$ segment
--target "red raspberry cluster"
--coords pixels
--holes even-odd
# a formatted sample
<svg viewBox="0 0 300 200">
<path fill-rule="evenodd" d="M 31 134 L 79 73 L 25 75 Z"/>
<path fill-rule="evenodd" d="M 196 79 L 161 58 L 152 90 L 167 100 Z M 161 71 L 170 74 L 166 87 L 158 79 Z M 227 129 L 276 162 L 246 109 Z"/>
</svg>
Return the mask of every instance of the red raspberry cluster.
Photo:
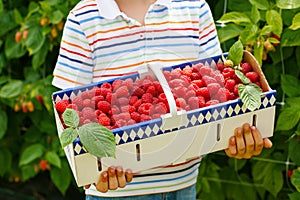
<svg viewBox="0 0 300 200">
<path fill-rule="evenodd" d="M 121 127 L 157 118 L 164 114 L 169 113 L 169 105 L 165 94 L 158 80 L 150 75 L 143 78 L 138 78 L 134 81 L 132 78 L 114 80 L 112 83 L 106 82 L 89 90 L 83 92 L 71 100 L 61 100 L 56 103 L 55 107 L 61 117 L 66 108 L 71 108 L 77 111 L 80 118 L 80 122 L 79 126 L 91 122 L 96 122 L 110 129 Z M 238 84 L 242 82 L 236 75 L 234 69 L 221 63 L 214 68 L 199 63 L 191 66 L 187 66 L 183 68 L 176 68 L 169 71 L 163 71 L 165 77 L 173 94 L 176 104 L 178 110 L 192 110 L 224 102 L 238 98 Z M 259 76 L 252 68 L 250 63 L 241 63 L 241 70 L 250 81 L 260 86 Z"/>
<path fill-rule="evenodd" d="M 235 73 L 234 69 L 232 67 L 228 67 L 222 63 L 217 64 L 215 68 L 200 63 L 190 66 L 189 65 L 182 68 L 176 68 L 169 71 L 164 71 L 164 75 L 168 82 L 175 99 L 176 103 L 178 109 L 191 110 L 208 106 L 213 105 L 235 99 L 239 97 L 238 90 L 238 84 L 242 83 Z M 250 79 L 250 82 L 255 83 L 261 88 L 259 77 L 257 73 L 253 71 L 252 67 L 249 63 L 245 62 L 240 64 L 241 70 L 246 77 Z"/>
<path fill-rule="evenodd" d="M 139 78 L 134 81 L 130 78 L 123 80 L 118 79 L 110 83 L 107 82 L 98 87 L 96 86 L 90 90 L 85 91 L 71 100 L 64 100 L 58 101 L 55 105 L 55 107 L 61 117 L 64 111 L 68 108 L 74 109 L 78 112 L 80 119 L 80 125 L 92 122 L 96 122 L 110 129 L 114 129 L 120 127 L 154 119 L 160 117 L 160 116 L 169 112 L 169 107 L 168 102 L 161 86 L 158 80 L 151 76 L 147 76 L 142 79 Z"/>
</svg>

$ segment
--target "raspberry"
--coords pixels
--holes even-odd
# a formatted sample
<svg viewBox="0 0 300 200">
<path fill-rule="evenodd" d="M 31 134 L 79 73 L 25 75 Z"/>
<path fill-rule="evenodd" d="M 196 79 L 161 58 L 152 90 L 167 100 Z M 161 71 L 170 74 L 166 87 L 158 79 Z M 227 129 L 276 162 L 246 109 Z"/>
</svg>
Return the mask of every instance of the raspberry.
<svg viewBox="0 0 300 200">
<path fill-rule="evenodd" d="M 233 92 L 235 96 L 239 96 L 238 89 L 238 85 L 240 84 L 236 84 L 234 87 Z"/>
<path fill-rule="evenodd" d="M 137 112 L 133 112 L 130 114 L 132 119 L 136 121 L 137 123 L 140 122 L 141 117 L 139 113 Z"/>
<path fill-rule="evenodd" d="M 217 93 L 221 87 L 220 86 L 218 83 L 211 83 L 207 85 L 208 90 L 211 95 L 213 95 Z"/>
<path fill-rule="evenodd" d="M 230 96 L 230 91 L 228 89 L 224 88 L 220 88 L 216 95 L 213 97 L 220 102 L 225 102 L 229 100 Z"/>
<path fill-rule="evenodd" d="M 120 110 L 118 106 L 114 105 L 111 107 L 112 115 L 119 114 L 120 112 Z"/>
<path fill-rule="evenodd" d="M 205 98 L 202 96 L 198 96 L 198 100 L 199 106 L 200 108 L 205 107 L 206 101 L 205 103 Z"/>
<path fill-rule="evenodd" d="M 219 104 L 219 101 L 217 100 L 210 100 L 206 102 L 205 106 L 209 106 Z"/>
<path fill-rule="evenodd" d="M 162 102 L 166 104 L 168 103 L 165 93 L 162 93 L 158 96 L 159 102 Z"/>
<path fill-rule="evenodd" d="M 69 103 L 68 100 L 61 100 L 59 101 L 55 104 L 55 106 L 56 110 L 60 113 L 63 113 L 66 109 Z"/>
<path fill-rule="evenodd" d="M 94 103 L 95 106 L 96 104 L 96 108 L 98 103 L 100 101 L 101 101 L 105 100 L 104 96 L 100 95 L 99 95 L 97 96 L 96 96 L 91 99 Z"/>
<path fill-rule="evenodd" d="M 144 93 L 146 94 L 143 94 L 141 98 L 143 104 L 144 103 L 152 103 L 153 99 L 153 95 L 149 93 Z"/>
<path fill-rule="evenodd" d="M 168 83 L 170 87 L 170 88 L 174 88 L 180 86 L 185 86 L 185 81 L 181 79 L 174 79 L 168 82 Z"/>
<path fill-rule="evenodd" d="M 210 99 L 210 95 L 209 91 L 207 87 L 201 87 L 203 88 L 199 88 L 196 92 L 196 93 L 198 96 L 202 96 L 206 99 L 204 100 L 209 100 Z"/>
<path fill-rule="evenodd" d="M 216 66 L 216 67 L 220 72 L 224 72 L 223 71 L 225 67 L 223 63 L 218 63 Z"/>
<path fill-rule="evenodd" d="M 133 105 L 138 101 L 138 97 L 136 96 L 131 96 L 129 100 L 129 104 L 132 105 Z"/>
<path fill-rule="evenodd" d="M 185 99 L 183 98 L 177 98 L 176 101 L 176 106 L 180 108 L 185 108 L 187 104 L 186 103 Z"/>
<path fill-rule="evenodd" d="M 203 76 L 209 76 L 211 74 L 212 70 L 210 67 L 204 66 L 200 68 L 199 71 L 200 75 Z"/>
<path fill-rule="evenodd" d="M 233 69 L 229 67 L 228 67 L 224 68 L 224 69 L 222 73 L 225 79 L 232 78 L 234 77 L 235 73 Z"/>
<path fill-rule="evenodd" d="M 202 82 L 203 80 L 204 85 L 206 85 L 206 86 L 211 83 L 216 83 L 217 82 L 216 79 L 213 78 L 209 76 L 206 75 L 202 77 Z"/>
<path fill-rule="evenodd" d="M 97 108 L 102 111 L 102 112 L 107 113 L 111 110 L 111 104 L 109 102 L 105 101 L 99 101 L 97 105 Z"/>
<path fill-rule="evenodd" d="M 125 97 L 120 97 L 122 98 L 118 98 L 118 104 L 122 106 L 123 105 L 129 105 L 129 99 Z"/>
<path fill-rule="evenodd" d="M 199 107 L 199 101 L 198 97 L 190 97 L 188 100 L 188 104 L 190 108 L 190 109 L 195 110 L 193 109 L 198 109 Z"/>
<path fill-rule="evenodd" d="M 234 86 L 235 88 L 236 83 L 234 79 L 228 79 L 227 81 L 226 79 L 225 88 L 226 88 L 231 92 L 235 91 L 234 90 Z"/>
<path fill-rule="evenodd" d="M 201 77 L 200 73 L 194 72 L 192 72 L 191 77 L 190 75 L 191 80 L 200 80 L 201 78 Z"/>
<path fill-rule="evenodd" d="M 187 89 L 186 88 L 182 86 L 179 86 L 177 87 L 172 90 L 172 92 L 174 96 L 179 98 L 180 97 L 184 97 L 186 95 Z"/>
<path fill-rule="evenodd" d="M 189 99 L 191 97 L 195 97 L 196 96 L 196 92 L 198 89 L 195 91 L 193 90 L 189 90 L 186 92 L 185 99 Z M 200 89 L 200 88 L 199 87 L 199 89 Z"/>
<path fill-rule="evenodd" d="M 70 103 L 72 104 L 68 104 L 67 107 L 68 108 L 76 110 L 78 110 L 78 108 L 76 104 Z"/>
<path fill-rule="evenodd" d="M 196 83 L 194 83 L 192 82 L 188 87 L 186 90 L 188 91 L 192 90 L 195 91 L 200 88 L 199 87 Z"/>
<path fill-rule="evenodd" d="M 170 81 L 171 79 L 171 72 L 169 71 L 163 71 L 163 73 L 167 81 Z"/>
<path fill-rule="evenodd" d="M 138 109 L 138 111 L 140 114 L 144 114 L 149 115 L 151 108 L 152 110 L 153 105 L 150 103 L 142 103 Z"/>
<path fill-rule="evenodd" d="M 102 90 L 102 88 L 105 89 L 109 89 L 107 90 L 112 91 L 112 85 L 111 84 L 106 82 L 107 83 L 103 83 L 100 87 Z"/>
<path fill-rule="evenodd" d="M 140 120 L 141 122 L 148 121 L 152 119 L 149 115 L 145 114 L 141 114 L 141 119 Z"/>
<path fill-rule="evenodd" d="M 94 120 L 96 117 L 95 110 L 90 107 L 84 107 L 81 112 L 82 113 L 82 117 L 85 119 Z"/>
<path fill-rule="evenodd" d="M 127 86 L 123 86 L 119 87 L 118 89 L 116 89 L 115 93 L 118 98 L 121 97 L 128 97 L 129 96 L 129 92 Z"/>
<path fill-rule="evenodd" d="M 154 81 L 153 84 L 158 94 L 163 93 L 164 92 L 162 87 L 160 83 L 158 82 L 160 81 Z"/>
<path fill-rule="evenodd" d="M 73 104 L 77 105 L 77 106 L 80 111 L 83 107 L 83 100 L 80 96 L 76 96 L 78 97 L 75 97 L 72 101 Z"/>
<path fill-rule="evenodd" d="M 248 71 L 249 72 L 253 70 L 251 64 L 246 62 L 244 63 L 242 63 L 241 68 L 242 66 L 242 71 L 245 75 Z"/>
<path fill-rule="evenodd" d="M 157 92 L 155 87 L 156 86 L 152 85 L 148 87 L 146 91 L 146 93 L 150 93 L 152 96 L 156 96 Z"/>
<path fill-rule="evenodd" d="M 119 127 L 127 126 L 127 121 L 123 119 L 120 119 L 116 121 L 116 126 Z"/>
<path fill-rule="evenodd" d="M 103 87 L 102 89 L 101 87 L 99 93 L 100 91 L 100 95 L 103 95 L 101 96 L 106 97 L 108 93 L 111 93 L 112 92 L 111 89 Z"/>
<path fill-rule="evenodd" d="M 145 92 L 145 90 L 139 87 L 135 87 L 133 90 L 132 96 L 137 96 L 139 99 Z"/>
<path fill-rule="evenodd" d="M 173 69 L 170 74 L 171 78 L 172 79 L 176 79 L 180 78 L 181 74 L 181 69 L 179 68 L 175 68 L 177 69 Z"/>
<path fill-rule="evenodd" d="M 125 81 L 124 79 L 123 86 L 125 86 L 129 89 L 127 90 L 131 90 L 133 87 L 133 80 L 131 78 L 127 78 Z"/>
<path fill-rule="evenodd" d="M 246 77 L 249 78 L 252 83 L 258 82 L 259 81 L 259 77 L 258 73 L 253 71 L 254 72 L 248 72 L 246 73 Z"/>
<path fill-rule="evenodd" d="M 103 113 L 99 115 L 98 119 L 98 123 L 104 126 L 110 126 L 111 122 L 110 118 L 106 116 L 108 115 L 105 114 Z"/>
<path fill-rule="evenodd" d="M 200 67 L 201 68 L 204 66 L 203 63 L 196 63 L 198 64 L 194 64 L 192 67 L 192 71 L 195 72 L 199 72 L 200 71 Z"/>
<path fill-rule="evenodd" d="M 192 83 L 196 84 L 199 88 L 203 87 L 204 85 L 203 81 L 201 80 L 193 80 Z"/>
<path fill-rule="evenodd" d="M 142 89 L 144 89 L 144 91 L 147 91 L 148 87 L 153 86 L 153 81 L 149 79 L 144 79 L 142 85 Z"/>
<path fill-rule="evenodd" d="M 82 98 L 85 99 L 90 99 L 95 96 L 95 90 L 91 89 L 93 90 L 88 90 L 83 92 L 81 95 Z"/>
<path fill-rule="evenodd" d="M 114 80 L 112 84 L 112 91 L 115 91 L 122 86 L 123 80 L 117 79 L 118 80 Z"/>
<path fill-rule="evenodd" d="M 187 66 L 183 68 L 182 71 L 182 75 L 184 75 L 188 77 L 190 77 L 192 74 L 192 68 L 189 66 Z"/>
<path fill-rule="evenodd" d="M 133 106 L 134 106 L 137 110 L 142 103 L 142 100 L 140 98 L 139 100 L 135 102 Z"/>
<path fill-rule="evenodd" d="M 215 79 L 217 82 L 218 83 L 223 86 L 224 86 L 225 81 L 224 76 L 220 73 L 216 73 L 213 78 L 215 78 Z"/>
<path fill-rule="evenodd" d="M 94 105 L 92 105 L 91 100 L 92 99 L 84 99 L 83 102 L 83 107 L 94 107 Z"/>
</svg>

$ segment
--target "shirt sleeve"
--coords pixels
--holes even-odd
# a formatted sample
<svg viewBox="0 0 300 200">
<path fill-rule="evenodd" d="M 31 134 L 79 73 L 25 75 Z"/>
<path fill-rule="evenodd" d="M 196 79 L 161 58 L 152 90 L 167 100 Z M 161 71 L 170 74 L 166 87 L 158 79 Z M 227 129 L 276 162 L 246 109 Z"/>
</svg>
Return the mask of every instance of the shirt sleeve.
<svg viewBox="0 0 300 200">
<path fill-rule="evenodd" d="M 53 78 L 52 85 L 58 88 L 63 89 L 74 87 L 91 83 L 93 76 L 93 66 L 92 52 L 87 38 L 81 26 L 80 22 L 72 12 L 70 12 L 67 19 L 63 32 L 58 58 L 53 73 Z"/>
<path fill-rule="evenodd" d="M 212 57 L 218 55 L 220 55 L 222 52 L 215 24 L 210 8 L 206 1 L 202 0 L 201 0 L 199 20 L 199 38 L 200 42 L 199 49 L 199 58 L 203 58 Z"/>
</svg>

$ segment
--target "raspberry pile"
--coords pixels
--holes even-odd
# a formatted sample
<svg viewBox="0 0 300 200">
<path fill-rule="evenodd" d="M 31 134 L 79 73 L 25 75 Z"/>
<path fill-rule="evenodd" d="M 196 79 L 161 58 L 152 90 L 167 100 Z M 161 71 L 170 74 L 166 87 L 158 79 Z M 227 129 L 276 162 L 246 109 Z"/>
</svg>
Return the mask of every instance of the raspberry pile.
<svg viewBox="0 0 300 200">
<path fill-rule="evenodd" d="M 79 126 L 92 122 L 97 122 L 111 130 L 117 128 L 142 122 L 157 118 L 164 114 L 169 113 L 169 105 L 164 92 L 158 80 L 154 77 L 149 75 L 142 78 L 138 78 L 135 80 L 128 78 L 123 80 L 119 79 L 112 82 L 105 82 L 100 86 L 96 86 L 89 90 L 81 92 L 81 95 L 69 100 L 61 100 L 56 103 L 55 107 L 61 119 L 62 114 L 68 107 L 76 110 L 80 118 Z M 192 110 L 224 102 L 238 98 L 238 85 L 242 82 L 236 75 L 234 69 L 222 63 L 217 64 L 215 68 L 203 65 L 202 62 L 191 66 L 162 71 L 168 82 L 177 106 L 177 110 Z M 253 71 L 252 67 L 249 63 L 245 62 L 240 64 L 240 69 L 251 82 L 256 84 L 261 87 L 258 73 Z"/>
<path fill-rule="evenodd" d="M 188 65 L 182 68 L 176 68 L 169 71 L 165 71 L 163 72 L 169 84 L 171 90 L 174 96 L 176 103 L 178 109 L 191 110 L 217 104 L 231 100 L 233 100 L 239 97 L 238 90 L 238 85 L 242 82 L 237 76 L 233 67 L 229 66 L 223 63 L 218 63 L 215 67 L 207 66 L 202 63 L 198 63 L 191 66 Z M 240 63 L 240 71 L 249 79 L 251 83 L 254 83 L 261 87 L 260 78 L 257 72 L 253 71 L 252 66 L 248 62 Z"/>
</svg>

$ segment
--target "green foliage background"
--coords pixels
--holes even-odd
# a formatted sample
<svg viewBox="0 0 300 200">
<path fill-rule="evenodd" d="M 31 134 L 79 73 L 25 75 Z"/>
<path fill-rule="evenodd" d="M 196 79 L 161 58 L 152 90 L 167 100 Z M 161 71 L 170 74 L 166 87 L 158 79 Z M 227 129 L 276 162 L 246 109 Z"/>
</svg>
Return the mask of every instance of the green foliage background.
<svg viewBox="0 0 300 200">
<path fill-rule="evenodd" d="M 231 159 L 225 156 L 224 152 L 217 152 L 204 157 L 200 170 L 197 188 L 198 199 L 300 199 L 300 75 L 300 0 L 207 0 L 212 9 L 223 51 L 228 51 L 232 44 L 240 38 L 246 50 L 251 51 L 259 62 L 271 87 L 277 90 L 276 122 L 272 149 L 264 150 L 262 154 L 249 160 L 241 160 Z M 67 198 L 69 190 L 83 194 L 82 189 L 76 187 L 72 175 L 58 139 L 52 110 L 51 95 L 55 88 L 51 87 L 52 73 L 58 53 L 63 24 L 69 11 L 79 0 L 0 0 L 0 140 L 0 194 L 7 189 L 18 191 L 22 185 L 38 184 L 41 177 L 48 185 L 52 185 L 62 198 Z M 29 196 L 46 195 L 43 191 L 50 188 L 26 191 Z M 20 41 L 16 43 L 16 33 L 20 33 Z M 40 161 L 46 161 L 47 165 L 43 167 Z M 12 185 L 17 187 L 8 187 Z"/>
</svg>

